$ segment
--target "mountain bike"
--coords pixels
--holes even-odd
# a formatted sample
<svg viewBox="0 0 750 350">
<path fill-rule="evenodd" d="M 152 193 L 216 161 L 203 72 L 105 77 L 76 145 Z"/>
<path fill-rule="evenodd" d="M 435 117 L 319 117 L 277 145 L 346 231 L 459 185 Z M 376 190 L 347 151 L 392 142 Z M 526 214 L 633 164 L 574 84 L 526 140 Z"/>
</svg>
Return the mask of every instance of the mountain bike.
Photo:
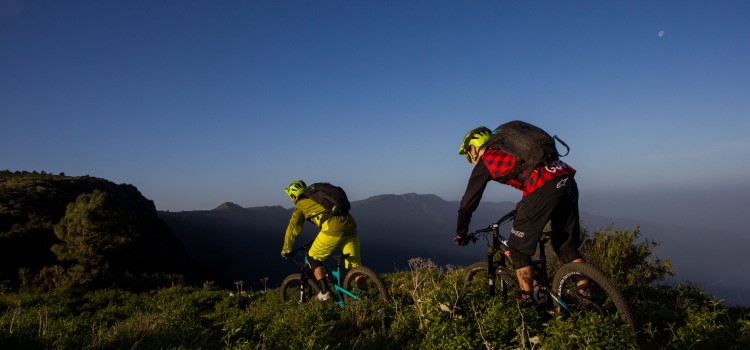
<svg viewBox="0 0 750 350">
<path fill-rule="evenodd" d="M 540 305 L 561 315 L 573 315 L 593 312 L 608 315 L 616 314 L 635 332 L 634 319 L 624 299 L 615 286 L 595 266 L 582 262 L 567 263 L 558 269 L 551 284 L 548 277 L 545 245 L 549 238 L 549 232 L 543 232 L 538 243 L 538 259 L 532 259 L 533 275 L 533 299 Z M 496 279 L 500 280 L 500 290 L 503 298 L 507 297 L 508 290 L 515 293 L 520 291 L 510 255 L 508 241 L 500 232 L 500 226 L 513 220 L 517 211 L 513 210 L 485 229 L 480 229 L 468 234 L 468 239 L 475 243 L 481 236 L 488 245 L 487 260 L 475 263 L 468 267 L 464 278 L 467 283 L 485 280 L 490 295 L 496 295 Z M 586 281 L 585 290 L 578 286 L 579 281 Z"/>
<path fill-rule="evenodd" d="M 347 302 L 360 300 L 368 298 L 380 298 L 387 302 L 387 288 L 375 271 L 365 266 L 354 267 L 346 272 L 342 280 L 342 274 L 345 270 L 345 261 L 349 254 L 331 257 L 336 261 L 336 267 L 331 267 L 323 261 L 322 265 L 325 269 L 331 296 L 340 307 L 344 307 Z M 300 266 L 300 272 L 289 275 L 282 282 L 280 288 L 280 299 L 282 303 L 293 300 L 299 303 L 304 303 L 317 300 L 316 296 L 322 290 L 316 281 L 308 260 L 308 251 L 313 242 L 311 242 L 293 250 L 293 261 Z"/>
</svg>

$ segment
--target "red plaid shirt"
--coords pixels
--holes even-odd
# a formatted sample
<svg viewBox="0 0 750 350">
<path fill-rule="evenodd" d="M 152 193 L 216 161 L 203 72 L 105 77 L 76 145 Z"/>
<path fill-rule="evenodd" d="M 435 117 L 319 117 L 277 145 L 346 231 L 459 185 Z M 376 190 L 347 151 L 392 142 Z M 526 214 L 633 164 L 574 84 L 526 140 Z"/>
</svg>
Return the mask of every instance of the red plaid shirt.
<svg viewBox="0 0 750 350">
<path fill-rule="evenodd" d="M 523 184 L 516 178 L 507 180 L 504 183 L 522 191 L 524 196 L 528 195 L 549 181 L 557 177 L 575 174 L 575 170 L 564 162 L 558 160 L 548 167 L 543 165 L 536 167 Z M 488 169 L 493 180 L 501 179 L 515 170 L 516 166 L 516 157 L 508 153 L 498 149 L 487 149 L 481 157 L 481 160 Z"/>
<path fill-rule="evenodd" d="M 522 191 L 524 196 L 528 195 L 549 181 L 558 177 L 575 174 L 575 170 L 564 162 L 558 161 L 549 166 L 538 166 L 522 184 L 517 178 L 506 180 L 502 179 L 512 173 L 516 166 L 516 157 L 497 149 L 487 149 L 473 170 L 469 180 L 458 210 L 457 229 L 457 234 L 466 234 L 472 214 L 478 206 L 487 183 L 492 180 L 504 183 Z"/>
</svg>

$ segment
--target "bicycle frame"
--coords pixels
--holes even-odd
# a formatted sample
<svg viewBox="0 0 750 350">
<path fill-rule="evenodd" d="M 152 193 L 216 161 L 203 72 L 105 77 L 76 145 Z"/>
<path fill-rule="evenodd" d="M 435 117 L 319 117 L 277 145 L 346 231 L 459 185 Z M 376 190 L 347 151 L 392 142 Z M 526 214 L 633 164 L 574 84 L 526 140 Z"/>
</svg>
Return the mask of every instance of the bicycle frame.
<svg viewBox="0 0 750 350">
<path fill-rule="evenodd" d="M 508 241 L 499 231 L 500 226 L 511 221 L 515 217 L 516 210 L 513 210 L 491 225 L 488 228 L 475 231 L 468 236 L 475 243 L 477 239 L 477 234 L 488 233 L 492 233 L 491 242 L 487 242 L 488 248 L 487 257 L 488 292 L 490 296 L 496 295 L 495 286 L 497 267 L 506 265 L 506 260 L 512 264 L 512 260 L 510 256 Z M 559 296 L 551 290 L 547 267 L 547 261 L 545 245 L 549 238 L 546 232 L 542 232 L 538 244 L 539 258 L 536 260 L 532 260 L 533 274 L 533 280 L 544 295 L 550 296 L 556 303 L 569 312 L 572 310 L 563 302 Z M 501 289 L 502 297 L 506 299 L 508 287 L 505 281 L 501 280 Z M 499 253 L 499 261 L 494 258 Z"/>
<path fill-rule="evenodd" d="M 534 302 L 554 314 L 573 314 L 590 312 L 619 313 L 620 319 L 626 323 L 635 334 L 636 330 L 634 320 L 625 300 L 611 281 L 594 266 L 583 262 L 563 264 L 560 269 L 556 271 L 554 281 L 549 280 L 546 250 L 546 244 L 551 238 L 549 232 L 541 232 L 537 246 L 538 254 L 536 259 L 531 259 L 532 281 L 532 297 Z M 500 232 L 499 226 L 511 221 L 515 215 L 515 211 L 511 211 L 495 223 L 484 229 L 477 230 L 468 234 L 467 239 L 472 242 L 476 242 L 480 236 L 488 245 L 487 262 L 481 261 L 469 266 L 464 276 L 466 282 L 472 281 L 477 273 L 486 272 L 488 291 L 491 296 L 495 294 L 495 279 L 500 278 L 503 298 L 507 298 L 507 290 L 515 287 L 516 272 L 508 267 L 508 262 L 512 263 L 512 258 L 509 254 L 509 242 Z M 596 296 L 592 297 L 593 294 L 583 295 L 580 288 L 582 279 L 586 279 L 596 285 Z M 499 254 L 499 259 L 494 255 Z"/>
<path fill-rule="evenodd" d="M 345 269 L 344 262 L 348 254 L 335 257 L 337 264 L 335 268 L 331 268 L 328 263 L 322 262 L 320 266 L 323 266 L 331 288 L 331 295 L 340 307 L 344 307 L 345 303 L 345 296 L 356 300 L 360 300 L 360 297 L 343 288 L 343 273 Z M 304 262 L 301 266 L 301 272 L 300 295 L 299 302 L 304 302 L 305 287 L 308 283 L 308 279 L 312 279 L 316 284 L 314 273 L 309 264 L 307 249 L 299 249 L 304 251 Z"/>
<path fill-rule="evenodd" d="M 488 251 L 486 256 L 488 267 L 488 293 L 492 296 L 496 294 L 495 285 L 497 267 L 502 266 L 506 264 L 506 259 L 510 260 L 508 246 L 508 241 L 500 234 L 499 227 L 512 219 L 515 214 L 515 210 L 506 215 L 486 229 L 476 231 L 472 234 L 470 239 L 476 243 L 476 233 L 483 233 L 492 232 L 492 237 L 491 242 L 488 242 Z M 501 279 L 501 291 L 503 298 L 507 297 L 508 286 L 506 282 Z M 494 256 L 499 253 L 500 258 L 499 261 L 494 260 Z"/>
</svg>

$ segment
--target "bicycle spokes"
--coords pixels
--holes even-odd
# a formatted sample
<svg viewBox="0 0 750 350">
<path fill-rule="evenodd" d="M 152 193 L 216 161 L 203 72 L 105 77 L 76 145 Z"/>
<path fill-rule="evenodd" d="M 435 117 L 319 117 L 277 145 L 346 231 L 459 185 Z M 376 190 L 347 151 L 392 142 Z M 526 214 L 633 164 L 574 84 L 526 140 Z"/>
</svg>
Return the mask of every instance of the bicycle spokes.
<svg viewBox="0 0 750 350">
<path fill-rule="evenodd" d="M 565 310 L 571 315 L 580 316 L 592 313 L 621 318 L 631 329 L 635 329 L 632 316 L 622 296 L 606 277 L 589 265 L 579 263 L 566 266 L 562 272 L 562 278 L 556 278 L 555 285 L 555 291 L 560 299 L 560 304 L 566 306 Z"/>
<path fill-rule="evenodd" d="M 347 297 L 357 300 L 382 298 L 383 300 L 387 300 L 387 290 L 383 282 L 373 270 L 363 266 L 352 268 L 344 279 L 344 287 L 352 296 L 347 295 Z"/>
<path fill-rule="evenodd" d="M 564 291 L 566 299 L 578 312 L 587 312 L 591 311 L 600 313 L 606 311 L 608 308 L 613 307 L 609 298 L 597 285 L 590 285 L 585 291 L 575 286 L 567 288 Z"/>
<path fill-rule="evenodd" d="M 361 281 L 350 287 L 349 290 L 357 299 L 361 299 L 368 298 L 371 294 L 375 294 L 377 292 L 377 288 L 366 282 L 364 282 Z"/>
</svg>

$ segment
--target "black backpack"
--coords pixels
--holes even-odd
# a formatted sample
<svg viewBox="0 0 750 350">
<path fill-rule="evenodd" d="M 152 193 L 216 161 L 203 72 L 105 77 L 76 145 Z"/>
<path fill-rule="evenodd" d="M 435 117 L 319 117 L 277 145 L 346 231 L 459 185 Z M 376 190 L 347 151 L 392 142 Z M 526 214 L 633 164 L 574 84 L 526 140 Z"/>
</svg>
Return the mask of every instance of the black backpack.
<svg viewBox="0 0 750 350">
<path fill-rule="evenodd" d="M 302 192 L 301 197 L 306 197 L 311 199 L 325 208 L 320 222 L 322 223 L 336 215 L 345 215 L 349 213 L 351 206 L 346 194 L 342 188 L 333 185 L 329 183 L 317 183 L 307 186 Z"/>
<path fill-rule="evenodd" d="M 506 181 L 515 178 L 521 174 L 520 181 L 523 182 L 538 165 L 550 165 L 561 157 L 567 155 L 570 150 L 566 143 L 556 136 L 551 136 L 540 128 L 526 122 L 515 120 L 501 125 L 495 129 L 487 143 L 488 148 L 500 149 L 517 157 L 516 164 L 518 165 L 514 171 L 500 181 Z M 559 141 L 567 150 L 563 156 L 559 154 L 555 144 L 555 140 Z M 522 166 L 520 160 L 522 160 L 526 163 Z"/>
</svg>

